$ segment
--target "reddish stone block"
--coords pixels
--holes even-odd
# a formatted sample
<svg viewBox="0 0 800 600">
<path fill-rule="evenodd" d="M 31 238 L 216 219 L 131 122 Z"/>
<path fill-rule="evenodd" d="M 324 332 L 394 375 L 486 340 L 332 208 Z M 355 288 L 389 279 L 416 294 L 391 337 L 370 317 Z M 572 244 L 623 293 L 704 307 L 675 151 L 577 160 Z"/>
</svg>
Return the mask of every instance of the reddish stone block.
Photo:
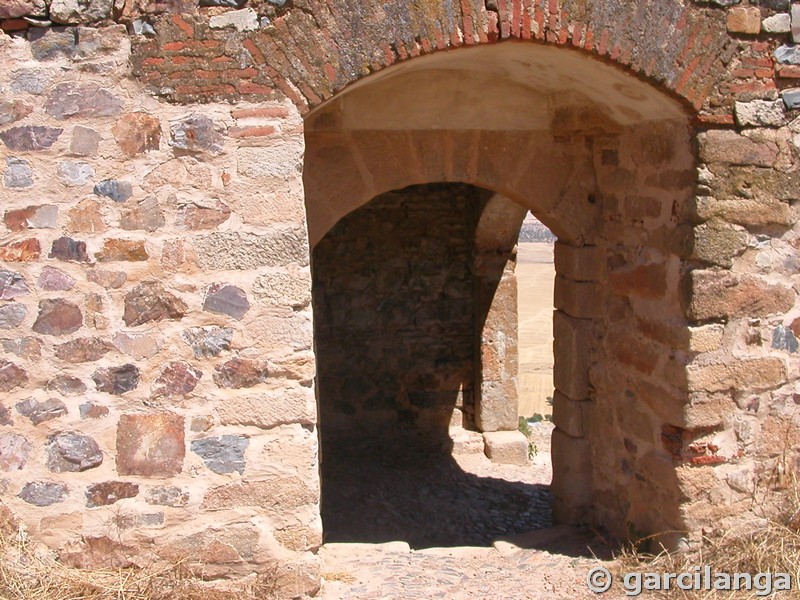
<svg viewBox="0 0 800 600">
<path fill-rule="evenodd" d="M 0 260 L 11 262 L 28 262 L 38 260 L 41 252 L 41 247 L 39 241 L 35 239 L 29 239 L 24 241 L 7 243 L 0 246 Z"/>
<path fill-rule="evenodd" d="M 116 447 L 117 455 L 117 470 L 120 475 L 132 475 L 165 477 L 177 475 L 182 469 L 185 451 L 184 417 L 170 412 L 134 413 L 122 415 L 118 426 Z"/>
</svg>

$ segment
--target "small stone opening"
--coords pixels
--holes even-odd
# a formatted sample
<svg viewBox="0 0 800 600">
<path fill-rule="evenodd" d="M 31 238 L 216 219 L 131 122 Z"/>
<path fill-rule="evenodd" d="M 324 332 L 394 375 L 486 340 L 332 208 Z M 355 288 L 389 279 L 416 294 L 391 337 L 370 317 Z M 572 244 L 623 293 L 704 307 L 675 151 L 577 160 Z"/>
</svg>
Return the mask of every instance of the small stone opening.
<svg viewBox="0 0 800 600">
<path fill-rule="evenodd" d="M 533 483 L 533 470 L 514 480 L 512 465 L 491 465 L 484 456 L 484 438 L 479 431 L 516 428 L 516 288 L 506 283 L 513 274 L 515 232 L 509 249 L 487 251 L 488 236 L 479 231 L 495 194 L 479 187 L 458 183 L 416 185 L 385 193 L 341 219 L 314 248 L 312 258 L 318 396 L 321 439 L 322 512 L 325 541 L 370 542 L 405 540 L 414 547 L 469 545 L 487 545 L 500 536 L 549 526 L 549 490 L 541 483 Z M 527 467 L 527 448 L 523 440 L 519 463 Z M 499 309 L 493 298 L 504 299 Z"/>
</svg>

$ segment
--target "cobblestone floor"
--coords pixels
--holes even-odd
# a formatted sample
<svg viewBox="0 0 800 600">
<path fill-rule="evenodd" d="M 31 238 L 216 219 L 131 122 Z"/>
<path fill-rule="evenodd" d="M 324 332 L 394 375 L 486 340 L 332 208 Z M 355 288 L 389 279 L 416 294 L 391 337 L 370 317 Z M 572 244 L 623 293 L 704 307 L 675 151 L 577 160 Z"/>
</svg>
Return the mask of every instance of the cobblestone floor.
<svg viewBox="0 0 800 600">
<path fill-rule="evenodd" d="M 323 516 L 326 543 L 319 552 L 323 562 L 323 599 L 494 599 L 593 598 L 584 583 L 590 567 L 598 562 L 587 548 L 593 537 L 585 532 L 562 527 L 550 529 L 549 484 L 552 475 L 549 457 L 549 424 L 535 427 L 532 439 L 538 450 L 530 466 L 522 467 L 492 464 L 482 454 L 472 453 L 452 457 L 406 453 L 383 455 L 352 447 L 347 460 L 331 465 L 323 473 Z M 492 543 L 505 537 L 516 543 Z M 594 551 L 603 552 L 595 543 Z"/>
</svg>

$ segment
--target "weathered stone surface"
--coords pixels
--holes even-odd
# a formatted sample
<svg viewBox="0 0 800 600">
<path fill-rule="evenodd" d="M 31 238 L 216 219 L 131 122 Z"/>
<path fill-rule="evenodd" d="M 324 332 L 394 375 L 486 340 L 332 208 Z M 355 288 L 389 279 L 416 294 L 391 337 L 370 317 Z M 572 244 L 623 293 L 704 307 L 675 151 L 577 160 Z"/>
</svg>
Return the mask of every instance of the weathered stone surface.
<svg viewBox="0 0 800 600">
<path fill-rule="evenodd" d="M 686 368 L 687 382 L 690 391 L 700 391 L 715 392 L 729 390 L 734 390 L 738 392 L 749 390 L 761 390 L 773 388 L 785 382 L 786 378 L 786 365 L 782 359 L 775 357 L 766 357 L 750 359 L 732 360 L 727 363 L 691 364 Z"/>
<path fill-rule="evenodd" d="M 268 235 L 259 235 L 250 233 L 218 232 L 199 237 L 195 241 L 199 267 L 206 270 L 247 270 L 267 266 L 285 266 L 291 264 L 305 266 L 308 262 L 308 246 L 305 234 L 301 229 L 281 228 Z"/>
<path fill-rule="evenodd" d="M 89 508 L 111 505 L 122 499 L 137 497 L 139 490 L 139 485 L 132 482 L 110 481 L 95 484 L 88 487 L 85 492 L 86 500 L 86 506 Z"/>
<path fill-rule="evenodd" d="M 237 152 L 238 172 L 241 176 L 255 180 L 264 178 L 277 177 L 283 178 L 292 176 L 300 173 L 302 169 L 304 146 L 301 139 L 279 139 L 272 142 L 269 146 L 257 147 L 240 147 Z"/>
<path fill-rule="evenodd" d="M 60 432 L 48 438 L 47 453 L 47 466 L 49 470 L 56 473 L 69 472 L 80 472 L 100 466 L 103 461 L 103 454 L 95 440 L 87 435 L 76 432 Z"/>
<path fill-rule="evenodd" d="M 74 304 L 66 300 L 60 299 L 47 299 L 39 302 L 39 313 L 37 318 L 32 327 L 34 332 L 44 334 L 57 336 L 70 334 L 80 329 L 83 323 L 83 317 L 79 308 Z"/>
<path fill-rule="evenodd" d="M 53 74 L 52 70 L 35 67 L 30 68 L 24 67 L 12 71 L 11 75 L 10 90 L 15 93 L 27 93 L 35 95 L 41 95 L 49 85 L 52 79 Z M 31 42 L 31 49 L 34 53 L 36 59 L 36 42 Z M 45 32 L 39 30 L 39 34 L 53 31 L 52 28 L 46 28 Z M 29 30 L 29 36 L 33 33 Z"/>
<path fill-rule="evenodd" d="M 144 241 L 137 240 L 109 239 L 105 241 L 101 251 L 95 254 L 95 256 L 99 262 L 131 261 L 134 262 L 145 261 L 149 258 Z"/>
<path fill-rule="evenodd" d="M 98 268 L 94 268 L 87 273 L 87 280 L 97 284 L 106 289 L 117 289 L 124 285 L 127 280 L 127 274 L 123 271 L 110 271 Z"/>
<path fill-rule="evenodd" d="M 48 115 L 61 120 L 75 117 L 88 118 L 96 117 L 115 116 L 121 113 L 124 103 L 122 99 L 114 95 L 111 91 L 104 89 L 93 83 L 64 82 L 54 86 L 47 96 L 45 110 Z"/>
<path fill-rule="evenodd" d="M 23 276 L 19 273 L 0 268 L 0 300 L 9 300 L 27 295 L 31 292 Z"/>
<path fill-rule="evenodd" d="M 220 154 L 224 148 L 224 127 L 215 123 L 212 119 L 201 114 L 195 113 L 177 121 L 171 122 L 171 135 L 170 146 L 180 150 L 199 153 Z"/>
<path fill-rule="evenodd" d="M 760 10 L 756 7 L 736 7 L 729 10 L 727 14 L 727 30 L 734 33 L 755 34 L 761 33 L 761 15 Z"/>
<path fill-rule="evenodd" d="M 733 259 L 741 254 L 746 250 L 749 240 L 749 234 L 743 229 L 718 220 L 713 220 L 696 227 L 693 236 L 693 249 L 690 257 L 716 265 L 729 268 L 733 265 Z"/>
<path fill-rule="evenodd" d="M 70 152 L 75 155 L 80 156 L 96 156 L 99 151 L 99 144 L 101 140 L 101 134 L 94 129 L 81 125 L 76 125 L 73 129 L 70 147 Z"/>
<path fill-rule="evenodd" d="M 117 430 L 117 470 L 122 475 L 157 476 L 161 477 L 174 476 L 181 472 L 185 453 L 184 430 L 184 417 L 167 411 L 160 413 L 135 413 L 122 415 Z"/>
<path fill-rule="evenodd" d="M 26 318 L 28 310 L 26 306 L 15 302 L 6 303 L 0 304 L 0 329 L 12 329 L 18 327 Z"/>
<path fill-rule="evenodd" d="M 137 326 L 148 322 L 169 319 L 181 319 L 186 313 L 188 308 L 184 302 L 172 294 L 166 291 L 160 283 L 154 282 L 145 282 L 132 289 L 125 297 L 125 310 L 123 318 L 127 326 Z"/>
<path fill-rule="evenodd" d="M 217 487 L 208 492 L 204 498 L 201 508 L 205 509 L 218 510 L 250 506 L 276 510 L 287 513 L 304 505 L 315 504 L 319 502 L 319 493 L 298 477 L 278 477 L 263 481 L 250 481 L 233 483 Z"/>
<path fill-rule="evenodd" d="M 186 344 L 191 348 L 196 358 L 205 358 L 218 356 L 223 351 L 230 350 L 234 331 L 232 328 L 227 328 L 212 326 L 205 327 L 195 327 L 185 330 L 181 333 L 181 337 Z"/>
<path fill-rule="evenodd" d="M 132 196 L 132 186 L 130 182 L 123 181 L 115 179 L 109 179 L 98 182 L 94 187 L 94 194 L 100 196 L 106 197 L 116 202 L 124 202 Z"/>
<path fill-rule="evenodd" d="M 28 399 L 16 404 L 16 408 L 19 413 L 24 416 L 29 418 L 31 422 L 35 425 L 69 414 L 66 406 L 60 399 L 53 398 L 43 401 Z"/>
<path fill-rule="evenodd" d="M 55 258 L 63 261 L 82 262 L 89 262 L 86 244 L 85 242 L 66 237 L 61 237 L 53 241 L 49 258 Z"/>
<path fill-rule="evenodd" d="M 152 528 L 162 526 L 166 520 L 163 512 L 157 513 L 148 513 L 132 515 L 128 514 L 116 516 L 113 523 L 121 529 L 129 529 L 147 527 Z"/>
<path fill-rule="evenodd" d="M 85 295 L 84 314 L 84 322 L 87 327 L 94 329 L 105 329 L 109 326 L 109 321 L 105 314 L 103 307 L 104 303 L 102 294 L 93 293 Z"/>
<path fill-rule="evenodd" d="M 59 179 L 63 183 L 71 187 L 76 187 L 84 185 L 95 175 L 94 170 L 90 164 L 83 162 L 65 160 L 59 162 L 57 171 Z"/>
<path fill-rule="evenodd" d="M 774 51 L 773 55 L 779 64 L 800 65 L 800 45 L 796 44 L 792 45 L 783 45 L 779 47 Z"/>
<path fill-rule="evenodd" d="M 171 486 L 159 486 L 149 489 L 145 494 L 145 501 L 149 504 L 154 505 L 167 506 L 177 508 L 183 507 L 187 505 L 189 500 L 189 493 L 177 487 Z"/>
<path fill-rule="evenodd" d="M 67 375 L 59 375 L 46 382 L 45 389 L 49 391 L 57 391 L 65 396 L 79 395 L 85 393 L 87 389 L 86 385 L 79 379 L 75 377 Z"/>
<path fill-rule="evenodd" d="M 712 352 L 719 349 L 722 345 L 724 333 L 724 327 L 720 324 L 709 324 L 701 326 L 689 328 L 689 332 L 688 349 L 693 352 L 703 353 L 704 352 Z"/>
<path fill-rule="evenodd" d="M 727 271 L 697 270 L 690 273 L 691 293 L 688 309 L 689 316 L 696 320 L 703 320 L 746 316 L 754 317 L 785 313 L 794 305 L 795 295 L 791 289 L 779 284 L 771 284 L 756 276 L 748 274 L 738 274 Z"/>
<path fill-rule="evenodd" d="M 6 168 L 3 174 L 3 183 L 5 187 L 15 189 L 27 188 L 34 185 L 34 180 L 33 171 L 30 163 L 23 159 L 15 157 L 6 157 Z"/>
<path fill-rule="evenodd" d="M 299 352 L 278 359 L 270 360 L 268 364 L 270 377 L 283 377 L 294 381 L 298 381 L 303 385 L 309 385 L 312 381 L 316 372 L 316 362 L 313 353 Z"/>
<path fill-rule="evenodd" d="M 162 227 L 165 223 L 164 213 L 161 209 L 156 196 L 150 196 L 139 202 L 136 206 L 125 211 L 122 215 L 120 221 L 120 228 L 127 230 L 144 230 L 149 232 L 153 232 Z"/>
<path fill-rule="evenodd" d="M 237 389 L 251 387 L 255 386 L 267 380 L 268 376 L 268 371 L 267 366 L 259 361 L 248 359 L 234 358 L 216 367 L 213 376 L 213 380 L 219 387 Z"/>
<path fill-rule="evenodd" d="M 747 102 L 741 102 L 737 101 L 735 104 L 735 115 L 738 124 L 743 127 L 760 127 L 765 126 L 774 127 L 778 127 L 786 123 L 786 117 L 784 111 L 783 102 L 780 100 L 754 100 Z"/>
<path fill-rule="evenodd" d="M 249 393 L 239 393 L 233 396 L 226 398 L 225 402 L 219 403 L 217 412 L 222 425 L 252 426 L 264 429 L 269 429 L 287 423 L 299 423 L 310 425 L 316 423 L 317 416 L 316 409 L 316 401 L 313 389 L 304 387 L 287 390 L 254 390 Z"/>
<path fill-rule="evenodd" d="M 35 337 L 24 337 L 11 339 L 6 338 L 0 339 L 0 345 L 4 352 L 10 353 L 20 357 L 29 359 L 38 358 L 41 354 L 41 342 Z"/>
<path fill-rule="evenodd" d="M 0 245 L 0 260 L 11 262 L 28 262 L 38 260 L 41 251 L 41 247 L 39 241 L 33 238 L 17 242 L 11 242 Z"/>
<path fill-rule="evenodd" d="M 213 417 L 206 415 L 207 416 L 193 417 L 190 424 L 190 431 L 195 432 L 203 432 L 207 431 L 214 426 L 214 421 Z"/>
<path fill-rule="evenodd" d="M 226 12 L 216 16 L 212 16 L 209 21 L 210 28 L 223 28 L 230 27 L 234 28 L 238 31 L 253 31 L 259 29 L 259 21 L 257 13 L 251 8 L 245 8 L 245 9 Z"/>
<path fill-rule="evenodd" d="M 484 451 L 487 457 L 493 462 L 499 464 L 508 464 L 524 466 L 529 465 L 528 450 L 528 442 L 526 437 L 520 431 L 496 431 L 494 432 L 485 432 L 483 436 L 485 446 Z"/>
<path fill-rule="evenodd" d="M 63 129 L 44 126 L 25 125 L 10 128 L 0 133 L 0 139 L 11 151 L 35 151 L 49 149 L 57 140 L 63 131 Z"/>
<path fill-rule="evenodd" d="M 726 130 L 712 130 L 697 136 L 700 143 L 700 157 L 702 161 L 709 163 L 719 163 L 739 165 L 751 165 L 765 167 L 771 167 L 777 159 L 779 150 L 776 143 L 770 142 L 763 142 L 755 141 L 734 131 Z"/>
<path fill-rule="evenodd" d="M 134 389 L 138 386 L 140 377 L 139 369 L 133 364 L 128 364 L 117 367 L 100 368 L 91 376 L 94 382 L 98 391 L 104 392 L 115 395 L 121 395 Z"/>
<path fill-rule="evenodd" d="M 158 549 L 158 553 L 161 558 L 173 562 L 190 557 L 190 564 L 205 565 L 207 569 L 213 565 L 224 565 L 223 568 L 255 559 L 260 533 L 258 528 L 253 523 L 237 523 L 224 526 L 212 526 L 194 534 L 182 536 L 163 547 Z M 282 596 L 288 597 L 287 593 Z"/>
<path fill-rule="evenodd" d="M 4 216 L 4 221 L 7 227 L 12 231 L 21 231 L 26 229 L 57 228 L 58 207 L 54 205 L 35 205 L 20 209 L 6 212 Z"/>
<path fill-rule="evenodd" d="M 800 109 L 800 88 L 793 88 L 781 91 L 781 96 L 786 108 L 793 110 L 794 109 Z"/>
<path fill-rule="evenodd" d="M 113 348 L 110 343 L 100 338 L 94 337 L 78 338 L 56 346 L 55 351 L 56 357 L 67 362 L 74 363 L 90 362 L 98 360 Z"/>
<path fill-rule="evenodd" d="M 249 309 L 250 305 L 245 293 L 241 288 L 232 285 L 220 284 L 213 284 L 207 289 L 203 307 L 204 310 L 215 313 L 230 316 L 238 320 L 242 319 Z"/>
<path fill-rule="evenodd" d="M 289 306 L 296 310 L 303 309 L 311 303 L 311 278 L 308 272 L 300 271 L 294 274 L 278 272 L 267 273 L 258 277 L 253 284 L 253 294 L 258 300 L 277 306 Z"/>
<path fill-rule="evenodd" d="M 13 426 L 14 424 L 11 411 L 4 405 L 0 404 L 0 425 Z"/>
<path fill-rule="evenodd" d="M 17 100 L 12 102 L 7 101 L 0 102 L 0 126 L 15 122 L 23 118 L 32 112 L 33 107 L 21 101 Z"/>
<path fill-rule="evenodd" d="M 49 61 L 61 58 L 73 58 L 76 52 L 77 44 L 77 31 L 70 27 L 50 27 L 46 28 L 30 28 L 27 33 L 34 59 L 40 61 Z M 36 93 L 41 93 L 41 89 Z"/>
<path fill-rule="evenodd" d="M 791 25 L 792 41 L 796 44 L 800 44 L 800 6 L 796 3 L 792 3 L 791 8 Z"/>
<path fill-rule="evenodd" d="M 154 382 L 151 391 L 151 396 L 167 398 L 184 395 L 193 391 L 202 377 L 202 372 L 191 365 L 183 361 L 171 361 L 164 365 L 159 375 Z"/>
<path fill-rule="evenodd" d="M 66 291 L 71 289 L 76 284 L 76 280 L 67 274 L 60 270 L 49 266 L 45 266 L 37 280 L 37 284 L 40 289 L 47 291 Z"/>
<path fill-rule="evenodd" d="M 99 202 L 91 198 L 87 198 L 68 211 L 68 221 L 66 230 L 72 233 L 97 233 L 102 232 L 106 229 L 101 212 L 101 206 Z"/>
<path fill-rule="evenodd" d="M 0 6 L 0 19 L 14 19 L 25 16 L 36 15 L 42 14 L 47 9 L 43 0 L 5 0 Z"/>
<path fill-rule="evenodd" d="M 161 126 L 159 120 L 145 113 L 128 113 L 121 117 L 112 128 L 112 132 L 117 144 L 124 155 L 129 158 L 148 151 L 158 149 L 161 137 Z"/>
<path fill-rule="evenodd" d="M 165 241 L 162 247 L 161 264 L 162 268 L 168 272 L 196 272 L 197 268 L 196 254 L 188 239 L 173 239 Z"/>
<path fill-rule="evenodd" d="M 765 33 L 787 33 L 791 31 L 791 19 L 789 13 L 778 13 L 765 18 L 762 22 L 762 28 Z"/>
<path fill-rule="evenodd" d="M 84 403 L 79 406 L 79 412 L 82 419 L 97 419 L 108 415 L 110 411 L 109 411 L 108 407 L 92 403 Z"/>
<path fill-rule="evenodd" d="M 614 293 L 622 295 L 631 295 L 654 299 L 662 297 L 666 291 L 667 276 L 665 263 L 652 263 L 611 271 L 608 276 L 609 285 Z"/>
<path fill-rule="evenodd" d="M 774 349 L 783 350 L 793 353 L 797 352 L 800 347 L 797 339 L 791 329 L 787 328 L 782 325 L 778 325 L 773 332 L 771 347 Z"/>
<path fill-rule="evenodd" d="M 120 332 L 115 335 L 112 341 L 116 348 L 120 351 L 138 360 L 150 358 L 158 353 L 161 347 L 159 343 L 153 335 L 136 333 L 126 333 Z"/>
<path fill-rule="evenodd" d="M 50 17 L 53 22 L 66 24 L 91 23 L 102 21 L 111 17 L 111 12 L 114 5 L 114 0 L 51 0 L 49 13 Z"/>
<path fill-rule="evenodd" d="M 243 436 L 229 435 L 206 438 L 192 441 L 191 450 L 203 459 L 206 466 L 214 472 L 222 474 L 236 472 L 243 474 L 245 467 L 245 452 L 249 444 L 249 439 Z"/>
<path fill-rule="evenodd" d="M 181 229 L 194 230 L 204 230 L 213 229 L 226 221 L 230 217 L 231 211 L 229 207 L 219 200 L 214 199 L 203 205 L 192 203 L 179 206 L 176 217 L 175 226 Z"/>
<path fill-rule="evenodd" d="M 59 550 L 58 557 L 60 563 L 72 568 L 86 570 L 111 569 L 126 569 L 135 566 L 130 557 L 136 555 L 136 549 L 104 536 L 99 537 L 89 536 L 81 536 L 73 541 L 66 544 Z"/>
<path fill-rule="evenodd" d="M 18 495 L 21 499 L 29 504 L 41 507 L 51 506 L 51 505 L 62 502 L 68 495 L 68 489 L 66 485 L 62 483 L 58 483 L 42 481 L 35 481 L 25 485 Z"/>
<path fill-rule="evenodd" d="M 0 435 L 0 471 L 6 472 L 20 470 L 24 468 L 26 464 L 32 448 L 32 446 L 24 436 L 14 433 L 5 433 Z"/>
</svg>

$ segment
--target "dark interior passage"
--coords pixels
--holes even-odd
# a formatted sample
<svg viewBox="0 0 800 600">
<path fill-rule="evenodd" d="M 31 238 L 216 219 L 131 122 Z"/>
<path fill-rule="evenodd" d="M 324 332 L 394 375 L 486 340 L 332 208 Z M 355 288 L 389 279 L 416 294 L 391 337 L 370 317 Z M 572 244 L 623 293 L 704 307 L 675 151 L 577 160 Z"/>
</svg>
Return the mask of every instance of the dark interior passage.
<svg viewBox="0 0 800 600">
<path fill-rule="evenodd" d="M 374 438 L 378 442 L 394 436 L 414 436 L 433 446 L 448 443 L 447 428 L 455 405 L 470 411 L 475 365 L 475 283 L 471 267 L 475 227 L 489 192 L 464 184 L 440 184 L 412 187 L 384 194 L 341 220 L 313 250 L 315 332 L 323 451 L 338 440 Z"/>
<path fill-rule="evenodd" d="M 450 422 L 474 429 L 476 400 L 482 374 L 480 340 L 494 291 L 504 272 L 507 257 L 501 254 L 487 263 L 485 251 L 477 260 L 476 231 L 482 214 L 493 193 L 467 184 L 450 183 L 413 186 L 381 195 L 342 219 L 314 248 L 312 258 L 315 327 L 321 443 L 322 513 L 325 540 L 372 542 L 404 540 L 416 547 L 490 544 L 497 537 L 549 525 L 549 493 L 546 486 L 475 475 L 462 469 L 451 455 Z"/>
</svg>

